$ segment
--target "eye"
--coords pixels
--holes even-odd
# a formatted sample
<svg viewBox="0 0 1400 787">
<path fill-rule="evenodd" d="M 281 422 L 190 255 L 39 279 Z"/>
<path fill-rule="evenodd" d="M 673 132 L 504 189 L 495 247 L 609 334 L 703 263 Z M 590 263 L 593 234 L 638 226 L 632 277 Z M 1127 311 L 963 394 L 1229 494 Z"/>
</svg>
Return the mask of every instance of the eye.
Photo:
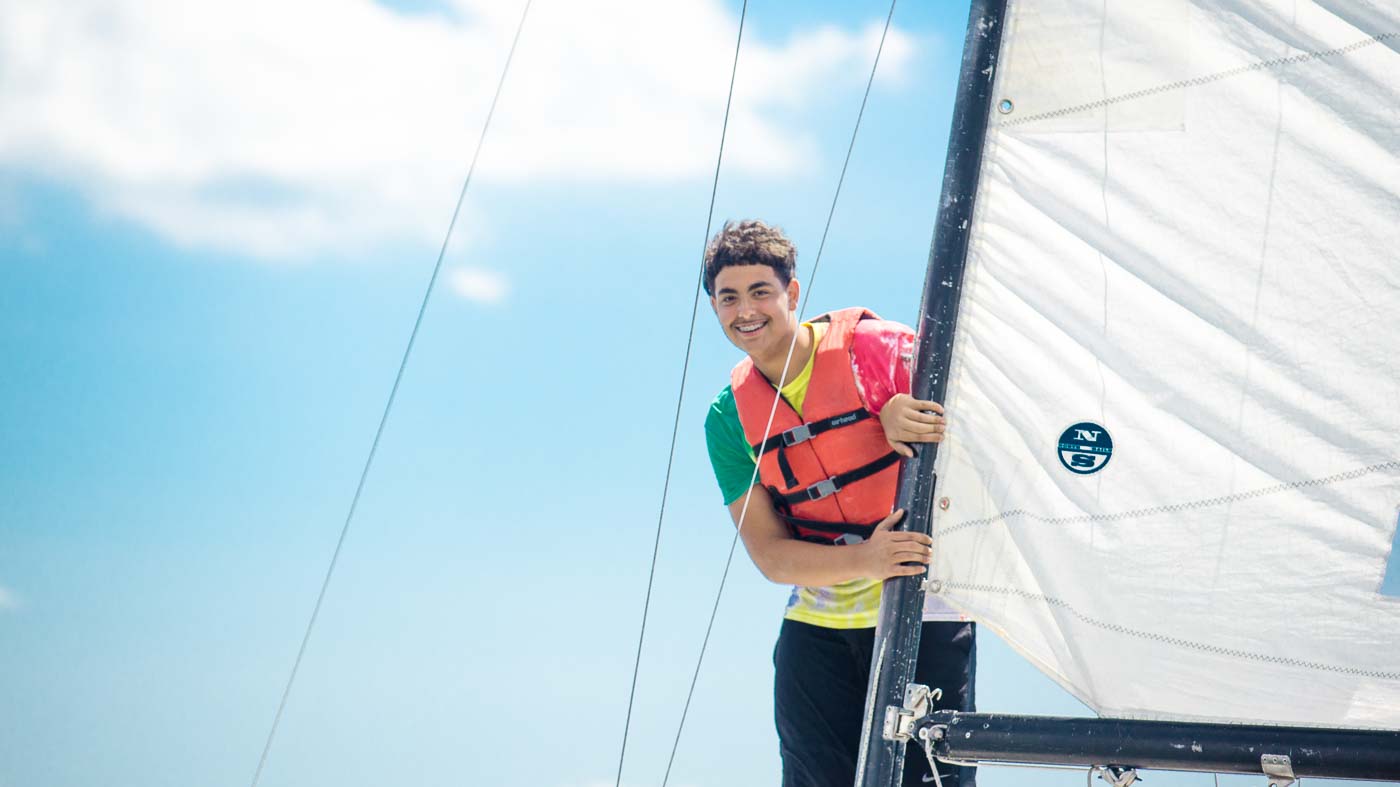
<svg viewBox="0 0 1400 787">
<path fill-rule="evenodd" d="M 772 291 L 767 288 L 760 288 L 753 291 L 754 298 L 765 298 L 769 296 Z"/>
<path fill-rule="evenodd" d="M 732 305 L 736 300 L 735 296 L 731 295 L 726 295 L 720 297 L 719 301 L 721 305 Z"/>
</svg>

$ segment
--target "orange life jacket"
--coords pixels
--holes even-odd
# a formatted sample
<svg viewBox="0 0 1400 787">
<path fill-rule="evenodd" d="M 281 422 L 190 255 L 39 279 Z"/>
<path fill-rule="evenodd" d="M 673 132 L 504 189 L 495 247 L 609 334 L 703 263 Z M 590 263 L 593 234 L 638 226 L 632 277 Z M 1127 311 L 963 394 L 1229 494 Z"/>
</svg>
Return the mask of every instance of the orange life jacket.
<svg viewBox="0 0 1400 787">
<path fill-rule="evenodd" d="M 857 323 L 863 319 L 880 319 L 872 312 L 858 307 L 825 314 L 812 320 L 829 322 L 829 329 L 816 349 L 810 380 L 802 408 L 805 420 L 781 397 L 766 437 L 764 433 L 777 391 L 747 357 L 731 373 L 731 387 L 744 433 L 759 461 L 759 480 L 768 490 L 779 513 L 798 538 L 819 543 L 837 544 L 858 543 L 870 537 L 876 524 L 891 512 L 896 492 L 899 455 L 890 449 L 878 418 L 865 407 L 857 387 L 851 361 L 851 346 Z"/>
</svg>

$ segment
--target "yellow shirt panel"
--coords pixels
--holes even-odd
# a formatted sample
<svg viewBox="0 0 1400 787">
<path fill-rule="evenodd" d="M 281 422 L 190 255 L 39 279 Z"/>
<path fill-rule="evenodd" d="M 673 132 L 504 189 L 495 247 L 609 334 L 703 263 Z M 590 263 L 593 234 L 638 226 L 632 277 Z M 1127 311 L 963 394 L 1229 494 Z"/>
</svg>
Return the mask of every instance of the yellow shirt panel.
<svg viewBox="0 0 1400 787">
<path fill-rule="evenodd" d="M 785 618 L 826 628 L 849 629 L 873 627 L 877 622 L 882 586 L 881 580 L 856 579 L 826 587 L 794 586 L 784 614 Z M 813 334 L 813 351 L 804 367 L 792 381 L 782 387 L 781 392 L 784 398 L 800 416 L 814 365 L 816 347 L 824 337 L 829 326 L 823 323 L 803 323 Z"/>
</svg>

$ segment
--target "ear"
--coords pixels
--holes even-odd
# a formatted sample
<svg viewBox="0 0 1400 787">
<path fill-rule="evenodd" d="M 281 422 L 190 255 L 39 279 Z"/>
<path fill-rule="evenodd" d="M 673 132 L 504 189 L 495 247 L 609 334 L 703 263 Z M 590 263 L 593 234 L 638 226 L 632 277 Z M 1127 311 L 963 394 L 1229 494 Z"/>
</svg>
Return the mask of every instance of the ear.
<svg viewBox="0 0 1400 787">
<path fill-rule="evenodd" d="M 718 311 L 717 306 L 717 299 L 715 295 L 710 295 L 708 299 L 711 306 L 713 312 L 717 315 Z"/>
<path fill-rule="evenodd" d="M 793 278 L 789 282 L 787 286 L 787 294 L 789 301 L 789 310 L 794 311 L 799 307 L 800 285 L 797 279 Z"/>
</svg>

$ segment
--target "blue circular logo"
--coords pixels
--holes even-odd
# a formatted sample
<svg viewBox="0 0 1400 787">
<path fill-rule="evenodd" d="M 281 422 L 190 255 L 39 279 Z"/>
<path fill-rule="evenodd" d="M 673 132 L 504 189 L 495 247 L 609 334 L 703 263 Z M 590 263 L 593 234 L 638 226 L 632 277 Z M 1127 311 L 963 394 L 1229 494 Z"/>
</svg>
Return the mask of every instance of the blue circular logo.
<svg viewBox="0 0 1400 787">
<path fill-rule="evenodd" d="M 1075 424 L 1064 431 L 1058 440 L 1058 455 L 1063 466 L 1071 472 L 1082 475 L 1092 474 L 1104 468 L 1112 457 L 1113 445 L 1111 437 L 1104 427 L 1092 422 L 1083 422 Z"/>
</svg>

